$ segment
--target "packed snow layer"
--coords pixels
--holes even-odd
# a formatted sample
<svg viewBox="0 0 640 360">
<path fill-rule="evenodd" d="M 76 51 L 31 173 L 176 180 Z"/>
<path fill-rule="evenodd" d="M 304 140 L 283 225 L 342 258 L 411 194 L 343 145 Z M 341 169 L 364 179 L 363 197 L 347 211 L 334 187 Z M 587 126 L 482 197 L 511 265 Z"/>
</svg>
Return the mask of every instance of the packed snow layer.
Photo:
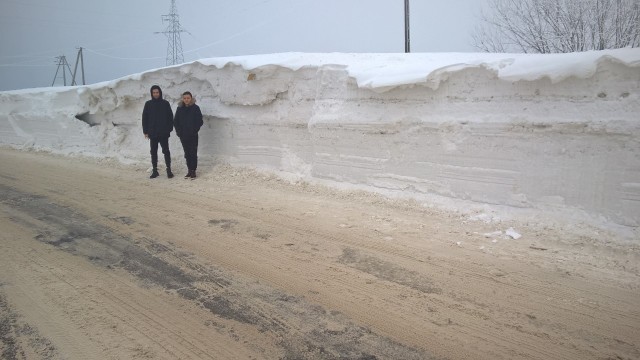
<svg viewBox="0 0 640 360">
<path fill-rule="evenodd" d="M 290 178 L 324 183 L 344 188 L 370 190 L 439 205 L 455 204 L 459 209 L 485 203 L 509 209 L 527 209 L 586 214 L 637 230 L 640 225 L 640 48 L 607 51 L 548 55 L 497 54 L 308 54 L 294 53 L 211 59 L 155 70 L 92 86 L 31 89 L 0 93 L 0 144 L 53 151 L 57 153 L 117 157 L 122 160 L 148 162 L 148 146 L 141 129 L 141 112 L 152 84 L 159 84 L 174 109 L 183 91 L 192 91 L 206 119 L 201 133 L 199 154 L 202 160 L 222 159 L 232 164 L 272 170 Z M 175 162 L 183 153 L 175 135 L 170 142 Z"/>
</svg>

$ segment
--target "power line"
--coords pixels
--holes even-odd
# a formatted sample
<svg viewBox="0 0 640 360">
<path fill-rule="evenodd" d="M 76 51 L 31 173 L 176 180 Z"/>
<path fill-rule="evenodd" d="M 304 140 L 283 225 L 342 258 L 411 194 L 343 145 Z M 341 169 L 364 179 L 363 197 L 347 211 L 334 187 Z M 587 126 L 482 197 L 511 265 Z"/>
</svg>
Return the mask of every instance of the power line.
<svg viewBox="0 0 640 360">
<path fill-rule="evenodd" d="M 14 66 L 19 67 L 42 66 L 50 66 L 50 63 L 46 64 L 33 64 L 39 62 L 46 58 L 48 63 L 52 56 L 48 56 L 44 57 L 44 56 L 41 57 L 30 59 L 25 59 L 17 62 L 9 63 L 3 63 L 5 64 L 0 63 L 0 67 L 10 67 Z"/>
<path fill-rule="evenodd" d="M 256 24 L 241 31 L 235 33 L 226 37 L 196 48 L 184 52 L 186 53 L 190 53 L 198 51 L 227 41 L 246 34 L 258 28 L 262 27 L 278 20 L 284 15 L 288 15 L 294 12 L 293 8 L 288 11 L 284 13 L 277 14 L 266 20 Z"/>
<path fill-rule="evenodd" d="M 164 58 L 160 56 L 158 57 L 150 57 L 138 58 L 122 57 L 114 56 L 99 52 L 88 48 L 83 49 L 87 51 L 95 54 L 101 56 L 113 59 L 120 60 L 156 60 Z"/>
<path fill-rule="evenodd" d="M 254 30 L 274 22 L 287 15 L 295 11 L 291 8 L 286 12 L 277 14 L 267 19 L 228 36 L 198 47 L 186 51 L 182 51 L 181 40 L 180 42 L 179 51 L 172 51 L 174 47 L 169 40 L 169 45 L 167 53 L 167 65 L 173 65 L 169 60 L 173 58 L 172 53 L 180 53 L 182 62 L 184 62 L 183 58 L 184 54 L 190 54 L 212 46 L 220 44 L 246 34 Z M 164 58 L 160 56 L 152 57 L 126 57 L 116 56 L 104 53 L 105 50 L 110 50 L 132 46 L 147 41 L 143 40 L 138 42 L 125 44 L 107 48 L 99 49 L 95 49 L 84 47 L 82 49 L 93 54 L 104 57 L 116 60 L 136 61 L 139 60 L 158 60 Z M 44 58 L 46 56 L 40 56 L 41 53 L 31 54 L 7 56 L 0 56 L 0 58 L 5 57 L 25 57 L 36 56 Z M 165 33 L 169 38 L 169 34 L 173 35 L 172 32 L 174 24 L 171 22 L 165 31 L 155 33 Z M 0 67 L 10 66 L 23 67 L 29 66 L 22 63 L 4 64 L 0 64 Z M 190 34 L 187 30 L 183 29 L 178 20 L 176 26 L 180 30 L 177 34 L 178 38 L 180 32 L 185 32 Z M 261 5 L 271 2 L 273 0 L 266 0 L 259 3 Z M 172 0 L 172 8 L 175 7 L 175 0 Z M 241 12 L 250 9 L 250 6 L 241 10 Z M 30 65 L 33 66 L 49 66 L 47 65 Z M 178 17 L 176 12 L 176 21 Z M 170 14 L 165 16 L 173 16 Z"/>
<path fill-rule="evenodd" d="M 0 67 L 49 67 L 52 65 L 48 64 L 44 64 L 40 65 L 34 64 L 0 64 Z"/>
</svg>

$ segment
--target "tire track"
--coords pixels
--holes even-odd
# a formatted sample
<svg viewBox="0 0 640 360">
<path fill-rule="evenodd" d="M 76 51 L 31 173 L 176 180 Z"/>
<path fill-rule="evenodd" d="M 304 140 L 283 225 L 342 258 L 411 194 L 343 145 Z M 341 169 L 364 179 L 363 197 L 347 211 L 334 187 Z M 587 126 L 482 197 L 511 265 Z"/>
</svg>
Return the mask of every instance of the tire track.
<svg viewBox="0 0 640 360">
<path fill-rule="evenodd" d="M 289 359 L 305 358 L 309 353 L 322 358 L 343 357 L 351 358 L 370 356 L 369 350 L 381 355 L 390 350 L 407 359 L 429 358 L 426 354 L 400 345 L 347 322 L 344 326 L 349 329 L 350 338 L 346 339 L 344 334 L 337 336 L 319 326 L 317 320 L 325 318 L 344 323 L 346 319 L 341 320 L 327 313 L 324 309 L 309 305 L 300 299 L 288 296 L 269 288 L 253 285 L 248 293 L 227 288 L 218 293 L 206 293 L 194 300 L 218 316 L 256 327 L 261 331 L 275 332 L 284 340 L 280 343 Z M 131 240 L 113 233 L 108 229 L 90 221 L 71 209 L 58 206 L 45 197 L 25 194 L 2 185 L 0 189 L 5 205 L 47 224 L 46 229 L 42 229 L 38 240 L 75 255 L 85 257 L 97 265 L 122 269 L 142 280 L 184 296 L 180 289 L 186 288 L 198 292 L 195 283 L 206 282 L 206 277 L 191 275 L 132 244 Z M 283 328 L 271 319 L 284 317 L 284 313 L 295 313 L 298 319 L 289 319 L 287 323 L 290 328 Z M 247 302 L 247 298 L 260 300 L 257 305 Z M 301 324 L 314 324 L 310 329 Z M 239 281 L 235 279 L 228 282 L 233 284 Z M 261 306 L 266 306 L 268 311 L 261 310 Z"/>
<path fill-rule="evenodd" d="M 109 188 L 114 176 L 91 176 L 92 181 L 74 184 L 65 196 L 51 195 L 78 210 L 92 215 L 92 221 L 112 229 L 130 228 L 131 234 L 144 235 L 144 250 L 182 270 L 194 279 L 199 274 L 213 273 L 218 280 L 192 281 L 191 286 L 171 290 L 198 303 L 209 294 L 221 295 L 223 299 L 231 299 L 247 291 L 232 291 L 239 283 L 225 284 L 211 266 L 200 265 L 205 256 L 217 266 L 243 274 L 245 279 L 262 280 L 283 289 L 294 289 L 330 309 L 341 309 L 358 323 L 373 327 L 380 334 L 428 349 L 439 348 L 439 353 L 462 357 L 453 347 L 470 341 L 485 358 L 542 358 L 550 353 L 567 358 L 638 357 L 640 315 L 636 292 L 600 282 L 593 284 L 587 282 L 591 278 L 557 277 L 553 270 L 518 263 L 515 257 L 499 262 L 500 274 L 489 274 L 484 259 L 465 250 L 453 252 L 439 251 L 433 246 L 417 246 L 380 240 L 380 234 L 364 226 L 360 229 L 337 229 L 330 216 L 318 216 L 312 221 L 285 208 L 289 205 L 266 208 L 264 199 L 254 200 L 250 190 L 239 194 L 208 193 L 202 189 L 210 185 L 191 183 L 166 192 L 170 185 L 155 182 L 153 186 L 124 176 L 119 189 L 136 188 L 139 193 L 123 195 Z M 229 313 L 240 312 L 255 314 L 255 324 L 277 323 L 271 326 L 281 334 L 309 333 L 309 329 L 272 315 L 273 300 L 266 299 L 266 306 L 254 301 L 249 309 L 234 308 L 217 297 L 209 305 Z M 81 200 L 90 198 L 97 190 L 110 206 L 91 208 Z M 73 176 L 51 169 L 59 187 L 73 182 Z M 156 208 L 157 218 L 139 217 L 139 207 Z M 101 220 L 95 217 L 103 208 L 112 213 L 114 208 L 126 211 Z M 441 245 L 447 244 L 446 233 L 439 233 L 428 241 Z M 177 224 L 189 229 L 189 239 L 182 241 L 180 231 L 170 229 Z M 178 246 L 154 253 L 153 247 L 160 249 L 173 238 Z M 196 256 L 183 253 L 197 252 L 207 247 L 220 248 Z M 117 219 L 123 214 L 138 222 L 127 224 Z M 20 188 L 40 189 L 34 179 L 35 185 L 14 184 Z M 313 274 L 296 273 L 296 266 L 302 266 Z M 182 219 L 171 219 L 172 214 L 187 213 Z M 439 295 L 429 291 L 429 285 L 443 291 Z M 219 219 L 229 220 L 227 228 L 223 229 Z M 67 239 L 58 244 L 62 247 L 74 242 Z M 418 308 L 432 306 L 434 313 Z M 122 263 L 117 263 L 115 269 L 122 269 Z M 510 264 L 505 271 L 500 264 Z M 381 290 L 388 298 L 380 298 Z M 344 257 L 345 252 L 357 255 Z M 391 264 L 403 264 L 394 269 Z M 392 329 L 400 329 L 395 336 Z"/>
</svg>

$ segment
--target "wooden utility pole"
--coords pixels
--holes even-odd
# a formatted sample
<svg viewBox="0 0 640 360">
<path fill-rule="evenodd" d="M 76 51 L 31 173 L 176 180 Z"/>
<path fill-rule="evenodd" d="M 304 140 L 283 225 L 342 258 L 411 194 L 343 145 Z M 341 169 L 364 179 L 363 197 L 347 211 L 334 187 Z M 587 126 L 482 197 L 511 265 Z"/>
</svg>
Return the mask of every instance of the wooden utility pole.
<svg viewBox="0 0 640 360">
<path fill-rule="evenodd" d="M 410 17 L 409 4 L 409 0 L 405 0 L 405 53 L 410 53 Z"/>
</svg>

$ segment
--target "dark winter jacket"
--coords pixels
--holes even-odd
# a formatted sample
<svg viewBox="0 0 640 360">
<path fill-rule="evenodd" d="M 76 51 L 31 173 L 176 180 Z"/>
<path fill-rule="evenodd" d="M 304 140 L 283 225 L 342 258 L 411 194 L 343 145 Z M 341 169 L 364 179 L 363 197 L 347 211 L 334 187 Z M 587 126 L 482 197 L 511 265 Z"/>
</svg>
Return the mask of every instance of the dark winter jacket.
<svg viewBox="0 0 640 360">
<path fill-rule="evenodd" d="M 155 89 L 160 90 L 160 96 L 157 100 L 153 98 L 145 103 L 142 116 L 142 121 L 143 133 L 148 135 L 149 138 L 169 137 L 171 132 L 173 131 L 173 113 L 170 105 L 168 101 L 162 98 L 162 92 L 159 86 L 153 85 L 150 91 L 151 92 Z"/>
<path fill-rule="evenodd" d="M 174 117 L 174 124 L 177 135 L 181 138 L 188 139 L 197 137 L 199 131 L 203 123 L 203 116 L 198 105 L 195 104 L 195 97 L 191 106 L 185 106 L 182 100 L 179 104 Z"/>
</svg>

